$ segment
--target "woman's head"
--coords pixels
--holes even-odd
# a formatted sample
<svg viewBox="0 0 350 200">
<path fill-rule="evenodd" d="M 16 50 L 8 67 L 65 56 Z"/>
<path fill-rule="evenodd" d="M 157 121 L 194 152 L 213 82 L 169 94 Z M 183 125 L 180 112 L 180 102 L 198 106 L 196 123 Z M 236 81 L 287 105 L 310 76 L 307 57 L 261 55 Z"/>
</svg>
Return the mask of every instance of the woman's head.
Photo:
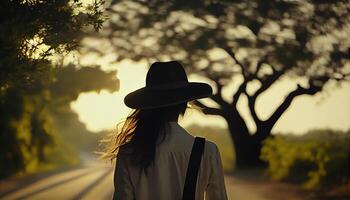
<svg viewBox="0 0 350 200">
<path fill-rule="evenodd" d="M 184 115 L 187 107 L 187 102 L 170 106 L 150 109 L 139 109 L 133 110 L 127 118 L 122 126 L 121 130 L 118 132 L 113 145 L 110 149 L 108 153 L 109 156 L 104 156 L 112 159 L 119 152 L 120 148 L 125 148 L 131 155 L 133 159 L 135 165 L 146 171 L 149 165 L 153 162 L 155 155 L 156 145 L 164 140 L 166 135 L 165 128 L 167 122 L 172 121 L 177 121 L 180 115 Z"/>
<path fill-rule="evenodd" d="M 170 61 L 168 62 L 156 62 L 151 65 L 147 73 L 146 78 L 146 86 L 138 89 L 130 93 L 125 96 L 124 101 L 125 105 L 131 108 L 136 109 L 146 109 L 157 108 L 172 105 L 179 104 L 211 96 L 212 94 L 212 90 L 211 86 L 205 83 L 199 82 L 189 82 L 184 68 L 179 62 L 175 61 Z"/>
<path fill-rule="evenodd" d="M 189 82 L 184 68 L 178 61 L 170 61 L 168 62 L 156 62 L 151 65 L 146 77 L 146 86 L 129 93 L 124 99 L 124 103 L 129 107 L 135 109 L 127 118 L 117 136 L 110 152 L 105 157 L 113 157 L 120 152 L 121 149 L 128 149 L 127 152 L 131 152 L 132 160 L 144 170 L 152 163 L 154 159 L 157 142 L 162 142 L 166 133 L 164 129 L 167 121 L 177 121 L 180 114 L 184 114 L 187 106 L 187 102 L 198 99 L 208 97 L 212 95 L 212 88 L 207 83 L 193 82 Z"/>
</svg>

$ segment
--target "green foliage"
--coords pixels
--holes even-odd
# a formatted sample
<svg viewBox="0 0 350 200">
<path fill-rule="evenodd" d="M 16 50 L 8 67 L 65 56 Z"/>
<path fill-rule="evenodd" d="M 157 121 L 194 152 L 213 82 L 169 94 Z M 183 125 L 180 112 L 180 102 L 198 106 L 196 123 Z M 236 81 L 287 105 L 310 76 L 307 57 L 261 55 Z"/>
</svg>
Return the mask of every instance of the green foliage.
<svg viewBox="0 0 350 200">
<path fill-rule="evenodd" d="M 0 2 L 0 135 L 0 178 L 11 176 L 15 174 L 31 173 L 40 170 L 47 170 L 63 165 L 77 164 L 79 161 L 77 148 L 83 147 L 96 138 L 83 126 L 79 126 L 80 129 L 68 130 L 74 124 L 81 124 L 76 116 L 74 119 L 69 103 L 77 98 L 80 92 L 107 90 L 112 91 L 118 90 L 118 82 L 115 71 L 105 72 L 98 67 L 75 66 L 71 65 L 65 66 L 55 66 L 52 62 L 52 55 L 59 55 L 63 56 L 79 48 L 80 42 L 87 32 L 99 29 L 105 19 L 103 12 L 103 0 L 92 1 L 88 3 L 83 0 L 5 0 Z M 76 137 L 66 137 L 63 133 L 75 134 L 85 139 L 78 140 Z M 60 127 L 59 120 L 66 121 L 65 128 Z M 66 139 L 75 138 L 74 142 Z"/>
<path fill-rule="evenodd" d="M 56 74 L 55 79 L 50 86 L 50 90 L 53 98 L 62 104 L 62 100 L 63 101 L 69 102 L 76 99 L 80 93 L 84 92 L 93 91 L 100 92 L 103 88 L 111 92 L 115 91 L 119 89 L 119 82 L 116 75 L 116 71 L 111 71 L 107 72 L 102 70 L 99 66 L 80 66 L 79 68 L 74 65 L 70 64 L 66 66 L 57 66 L 55 69 Z"/>
<path fill-rule="evenodd" d="M 22 91 L 14 89 L 6 91 L 5 95 L 0 96 L 1 101 L 0 110 L 1 123 L 0 126 L 1 131 L 0 138 L 2 150 L 0 154 L 1 164 L 0 177 L 5 177 L 20 172 L 32 172 L 36 169 L 40 168 L 42 163 L 48 162 L 49 158 L 52 154 L 47 154 L 46 151 L 52 152 L 51 148 L 56 143 L 55 139 L 57 135 L 52 125 L 52 119 L 49 113 L 47 103 L 48 99 L 44 92 L 30 95 Z M 12 110 L 12 108 L 17 108 L 16 110 Z M 67 149 L 63 149 L 64 152 Z"/>
<path fill-rule="evenodd" d="M 234 168 L 234 163 L 235 157 L 234 159 L 233 145 L 231 140 L 227 129 L 220 127 L 202 126 L 196 125 L 192 125 L 186 128 L 189 132 L 190 133 L 195 136 L 200 136 L 205 138 L 210 141 L 214 142 L 217 145 L 220 152 L 224 170 L 227 172 L 231 172 Z"/>
<path fill-rule="evenodd" d="M 0 96 L 0 145 L 3 149 L 0 153 L 0 177 L 4 177 L 19 173 L 31 173 L 37 170 L 45 170 L 64 165 L 70 165 L 78 163 L 78 151 L 88 150 L 92 152 L 91 147 L 95 140 L 97 144 L 97 135 L 86 130 L 86 126 L 81 123 L 76 115 L 69 106 L 70 102 L 76 100 L 80 92 L 98 91 L 105 89 L 112 91 L 116 91 L 119 87 L 115 71 L 105 72 L 98 67 L 84 67 L 78 68 L 72 65 L 56 67 L 54 80 L 44 85 L 39 86 L 35 85 L 34 89 L 25 91 L 17 88 L 10 88 Z"/>
<path fill-rule="evenodd" d="M 349 161 L 350 153 L 350 131 L 345 132 L 328 130 L 314 130 L 302 135 L 283 135 L 277 134 L 265 140 L 264 145 L 261 151 L 261 158 L 269 163 L 268 172 L 272 179 L 279 180 L 286 180 L 301 183 L 307 188 L 311 189 L 341 184 L 349 183 L 350 179 L 349 169 L 350 165 Z"/>
<path fill-rule="evenodd" d="M 101 25 L 105 18 L 102 13 L 102 8 L 103 0 L 94 1 L 90 4 L 82 3 L 85 1 L 77 0 L 57 0 L 53 1 L 47 0 L 34 0 L 30 1 L 24 0 L 4 0 L 0 2 L 0 64 L 0 89 L 4 90 L 9 87 L 26 88 L 34 85 L 41 78 L 45 77 L 46 72 L 50 70 L 50 65 L 49 56 L 55 53 L 63 54 L 77 49 L 84 33 L 89 27 L 93 27 L 97 30 Z"/>
</svg>

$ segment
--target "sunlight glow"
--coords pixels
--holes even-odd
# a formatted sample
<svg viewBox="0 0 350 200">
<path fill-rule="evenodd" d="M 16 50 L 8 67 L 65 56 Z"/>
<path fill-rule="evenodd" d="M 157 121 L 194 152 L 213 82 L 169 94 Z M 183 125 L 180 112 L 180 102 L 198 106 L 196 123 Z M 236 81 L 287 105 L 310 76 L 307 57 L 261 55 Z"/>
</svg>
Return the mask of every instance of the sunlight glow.
<svg viewBox="0 0 350 200">
<path fill-rule="evenodd" d="M 71 103 L 72 109 L 76 111 L 79 115 L 79 119 L 86 124 L 88 129 L 92 131 L 99 131 L 105 129 L 110 129 L 115 128 L 116 124 L 126 118 L 126 117 L 131 110 L 123 104 L 123 100 L 126 94 L 132 91 L 144 86 L 145 79 L 145 75 L 147 70 L 144 64 L 140 63 L 136 63 L 125 61 L 118 64 L 117 68 L 118 72 L 117 75 L 120 80 L 120 90 L 114 93 L 110 93 L 106 91 L 102 91 L 101 93 L 92 92 L 80 94 L 77 101 Z"/>
<path fill-rule="evenodd" d="M 308 130 L 316 128 L 330 128 L 346 130 L 350 128 L 350 92 L 350 84 L 344 83 L 340 89 L 331 84 L 322 94 L 318 94 L 314 96 L 302 96 L 297 98 L 277 123 L 273 130 L 275 132 L 289 132 L 302 133 Z M 145 86 L 145 79 L 147 71 L 147 62 L 136 63 L 129 61 L 124 61 L 114 66 L 104 66 L 105 69 L 117 68 L 118 72 L 117 75 L 121 83 L 119 92 L 110 93 L 105 90 L 99 93 L 93 92 L 81 94 L 75 102 L 71 103 L 71 107 L 78 113 L 80 120 L 86 124 L 88 129 L 95 132 L 105 129 L 114 129 L 117 123 L 124 119 L 131 110 L 124 105 L 123 100 L 126 94 L 141 87 Z M 257 100 L 257 113 L 263 119 L 267 118 L 289 91 L 294 89 L 295 85 L 293 81 L 287 79 L 283 79 L 272 87 Z M 210 125 L 226 127 L 226 123 L 221 117 L 215 116 L 207 116 L 193 109 L 189 109 L 184 118 L 180 120 L 180 124 L 187 126 L 193 123 L 204 125 Z M 242 98 L 239 102 L 239 109 L 247 123 L 248 128 L 253 131 L 256 129 L 248 111 L 246 99 Z M 223 90 L 225 100 L 232 99 L 232 93 L 241 80 L 235 80 Z M 189 81 L 202 81 L 211 83 L 206 79 L 193 75 L 189 77 Z M 208 100 L 204 101 L 210 105 L 216 105 Z"/>
</svg>

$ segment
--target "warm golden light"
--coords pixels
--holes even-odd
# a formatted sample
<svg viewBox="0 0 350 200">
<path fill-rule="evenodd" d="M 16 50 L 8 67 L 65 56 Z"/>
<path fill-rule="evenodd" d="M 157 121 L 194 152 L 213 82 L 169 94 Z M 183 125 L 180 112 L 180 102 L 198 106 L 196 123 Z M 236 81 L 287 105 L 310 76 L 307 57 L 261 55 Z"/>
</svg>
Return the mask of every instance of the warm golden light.
<svg viewBox="0 0 350 200">
<path fill-rule="evenodd" d="M 277 123 L 273 130 L 275 132 L 287 132 L 302 133 L 308 130 L 316 128 L 330 128 L 346 130 L 350 128 L 350 114 L 349 110 L 350 106 L 350 84 L 344 83 L 342 87 L 338 88 L 334 85 L 330 84 L 327 89 L 328 93 L 311 96 L 304 96 L 298 97 L 292 105 Z M 94 92 L 81 94 L 77 100 L 70 105 L 79 115 L 80 120 L 86 124 L 88 129 L 93 131 L 97 131 L 114 128 L 116 124 L 125 118 L 130 111 L 123 103 L 123 99 L 126 94 L 145 85 L 145 78 L 147 71 L 147 63 L 143 62 L 137 63 L 129 61 L 124 61 L 111 67 L 107 62 L 103 67 L 107 69 L 115 67 L 118 71 L 118 77 L 121 83 L 119 92 L 109 93 L 105 91 L 98 93 Z M 271 113 L 289 91 L 294 90 L 295 84 L 292 80 L 286 79 L 282 79 L 279 84 L 273 86 L 257 100 L 257 113 L 264 119 Z M 223 119 L 217 116 L 207 116 L 195 110 L 189 109 L 185 116 L 185 120 L 180 121 L 184 126 L 194 123 L 202 125 L 215 125 L 225 127 L 226 123 Z M 255 126 L 249 114 L 244 97 L 239 103 L 239 108 L 248 125 L 249 129 L 254 130 Z M 230 83 L 224 91 L 224 99 L 230 99 L 232 94 L 229 92 L 238 86 L 240 79 Z M 197 76 L 190 76 L 189 79 L 193 81 L 208 81 Z"/>
</svg>

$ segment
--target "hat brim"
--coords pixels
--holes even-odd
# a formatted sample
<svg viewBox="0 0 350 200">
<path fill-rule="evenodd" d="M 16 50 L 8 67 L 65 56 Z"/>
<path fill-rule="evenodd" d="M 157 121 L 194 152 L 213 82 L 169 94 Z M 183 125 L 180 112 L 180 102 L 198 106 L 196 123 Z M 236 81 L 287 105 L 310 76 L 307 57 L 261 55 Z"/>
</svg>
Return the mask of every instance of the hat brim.
<svg viewBox="0 0 350 200">
<path fill-rule="evenodd" d="M 169 106 L 178 104 L 186 102 L 211 96 L 212 94 L 212 90 L 211 86 L 205 83 L 189 82 L 188 84 L 180 86 L 175 88 L 165 89 L 166 88 L 161 89 L 157 89 L 144 87 L 130 93 L 124 98 L 125 105 L 131 108 L 136 109 L 149 109 Z"/>
</svg>

